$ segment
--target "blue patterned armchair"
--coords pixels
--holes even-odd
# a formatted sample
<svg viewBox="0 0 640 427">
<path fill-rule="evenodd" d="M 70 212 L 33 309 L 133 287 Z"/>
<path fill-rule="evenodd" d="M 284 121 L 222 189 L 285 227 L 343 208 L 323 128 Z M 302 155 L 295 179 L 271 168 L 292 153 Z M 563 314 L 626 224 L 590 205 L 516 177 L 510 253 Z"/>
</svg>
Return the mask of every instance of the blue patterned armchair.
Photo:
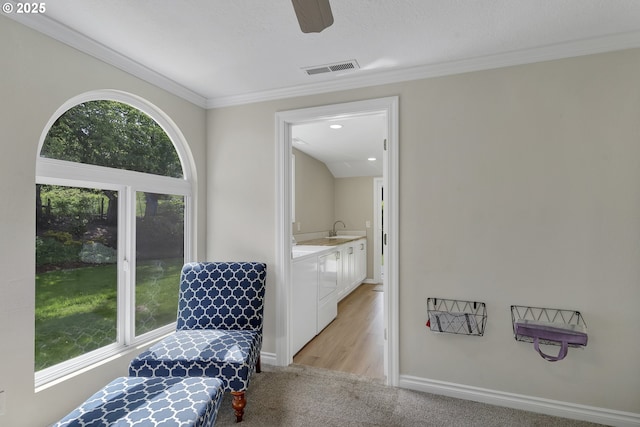
<svg viewBox="0 0 640 427">
<path fill-rule="evenodd" d="M 203 262 L 185 264 L 181 272 L 177 326 L 175 333 L 152 346 L 133 360 L 129 367 L 129 376 L 172 376 L 177 377 L 200 376 L 216 377 L 222 380 L 225 391 L 230 391 L 233 396 L 232 405 L 238 422 L 242 421 L 246 401 L 245 392 L 254 371 L 260 372 L 260 354 L 262 343 L 263 313 L 266 275 L 266 264 L 250 262 Z"/>
</svg>

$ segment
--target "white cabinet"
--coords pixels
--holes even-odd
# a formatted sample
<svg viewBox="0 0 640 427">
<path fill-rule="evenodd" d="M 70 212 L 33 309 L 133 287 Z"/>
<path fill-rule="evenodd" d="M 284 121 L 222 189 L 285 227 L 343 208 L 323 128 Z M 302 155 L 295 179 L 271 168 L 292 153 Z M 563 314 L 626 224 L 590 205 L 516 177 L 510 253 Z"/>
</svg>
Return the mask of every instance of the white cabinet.
<svg viewBox="0 0 640 427">
<path fill-rule="evenodd" d="M 366 239 L 360 239 L 354 243 L 355 261 L 355 278 L 356 286 L 358 285 L 367 278 L 367 250 Z"/>
<path fill-rule="evenodd" d="M 300 259 L 293 262 L 292 271 L 292 299 L 291 346 L 291 353 L 295 354 L 309 341 L 316 335 L 317 331 L 318 283 L 318 257 L 313 256 Z"/>
<path fill-rule="evenodd" d="M 317 325 L 316 333 L 320 333 L 331 321 L 337 317 L 337 294 L 338 272 L 338 251 L 335 251 L 318 257 L 318 302 Z"/>
<path fill-rule="evenodd" d="M 366 277 L 367 265 L 366 239 L 363 238 L 358 240 L 341 245 L 339 251 L 340 257 L 338 277 L 338 295 L 340 300 L 345 297 L 361 284 Z"/>
<path fill-rule="evenodd" d="M 347 294 L 354 288 L 355 274 L 355 256 L 356 256 L 353 243 L 348 243 L 346 249 L 345 266 L 346 274 Z"/>
<path fill-rule="evenodd" d="M 340 300 L 347 295 L 347 291 L 350 285 L 349 264 L 348 249 L 347 251 L 348 245 L 343 245 L 338 249 L 337 281 L 338 299 Z"/>
<path fill-rule="evenodd" d="M 318 249 L 312 246 L 300 246 L 298 256 L 293 259 L 292 268 L 292 294 L 291 353 L 295 354 L 337 317 L 337 303 L 356 288 L 366 277 L 366 240 L 364 238 L 337 246 Z"/>
</svg>

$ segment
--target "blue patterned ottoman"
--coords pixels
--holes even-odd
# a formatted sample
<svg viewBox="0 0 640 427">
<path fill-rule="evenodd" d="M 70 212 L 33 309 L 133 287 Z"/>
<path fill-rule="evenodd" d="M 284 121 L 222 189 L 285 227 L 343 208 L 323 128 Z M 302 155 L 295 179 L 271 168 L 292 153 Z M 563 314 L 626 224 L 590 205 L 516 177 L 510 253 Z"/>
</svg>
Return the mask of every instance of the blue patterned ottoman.
<svg viewBox="0 0 640 427">
<path fill-rule="evenodd" d="M 165 377 L 120 377 L 110 383 L 57 423 L 53 427 L 115 426 L 122 427 L 137 426 L 152 427 L 156 426 L 171 427 L 214 427 L 223 392 L 222 382 L 218 378 L 200 377 L 179 378 Z"/>
</svg>

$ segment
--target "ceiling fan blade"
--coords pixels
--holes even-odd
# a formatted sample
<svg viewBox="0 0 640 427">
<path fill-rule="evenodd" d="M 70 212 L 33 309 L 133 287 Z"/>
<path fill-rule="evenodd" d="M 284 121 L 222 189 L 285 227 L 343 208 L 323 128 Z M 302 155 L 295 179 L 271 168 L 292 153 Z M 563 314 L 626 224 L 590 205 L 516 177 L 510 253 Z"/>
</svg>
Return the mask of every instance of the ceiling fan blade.
<svg viewBox="0 0 640 427">
<path fill-rule="evenodd" d="M 303 33 L 319 32 L 332 25 L 334 21 L 330 5 L 328 0 L 292 0 L 293 6 L 301 29 Z"/>
</svg>

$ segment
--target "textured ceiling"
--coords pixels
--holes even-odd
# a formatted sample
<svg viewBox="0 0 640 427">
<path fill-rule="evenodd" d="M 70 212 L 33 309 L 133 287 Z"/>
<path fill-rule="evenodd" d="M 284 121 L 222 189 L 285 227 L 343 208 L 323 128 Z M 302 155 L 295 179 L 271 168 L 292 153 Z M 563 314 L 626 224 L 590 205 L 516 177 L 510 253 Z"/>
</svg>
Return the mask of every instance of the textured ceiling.
<svg viewBox="0 0 640 427">
<path fill-rule="evenodd" d="M 331 0 L 335 24 L 322 32 L 305 34 L 300 31 L 291 0 L 48 0 L 45 15 L 27 17 L 33 21 L 52 20 L 164 76 L 209 101 L 209 105 L 278 96 L 278 92 L 302 87 L 320 91 L 329 83 L 340 81 L 357 85 L 360 78 L 364 84 L 384 73 L 389 73 L 472 60 L 512 55 L 542 48 L 548 53 L 564 46 L 568 48 L 555 55 L 581 54 L 579 50 L 602 49 L 602 43 L 640 46 L 640 0 Z M 308 76 L 301 68 L 355 59 L 361 67 L 358 71 Z"/>
<path fill-rule="evenodd" d="M 204 107 L 218 107 L 371 85 L 580 55 L 640 46 L 640 0 L 330 0 L 335 23 L 322 32 L 306 34 L 301 32 L 290 0 L 47 0 L 45 15 L 5 15 L 130 72 Z M 355 59 L 361 68 L 354 71 L 307 75 L 303 68 L 340 62 Z"/>
</svg>

